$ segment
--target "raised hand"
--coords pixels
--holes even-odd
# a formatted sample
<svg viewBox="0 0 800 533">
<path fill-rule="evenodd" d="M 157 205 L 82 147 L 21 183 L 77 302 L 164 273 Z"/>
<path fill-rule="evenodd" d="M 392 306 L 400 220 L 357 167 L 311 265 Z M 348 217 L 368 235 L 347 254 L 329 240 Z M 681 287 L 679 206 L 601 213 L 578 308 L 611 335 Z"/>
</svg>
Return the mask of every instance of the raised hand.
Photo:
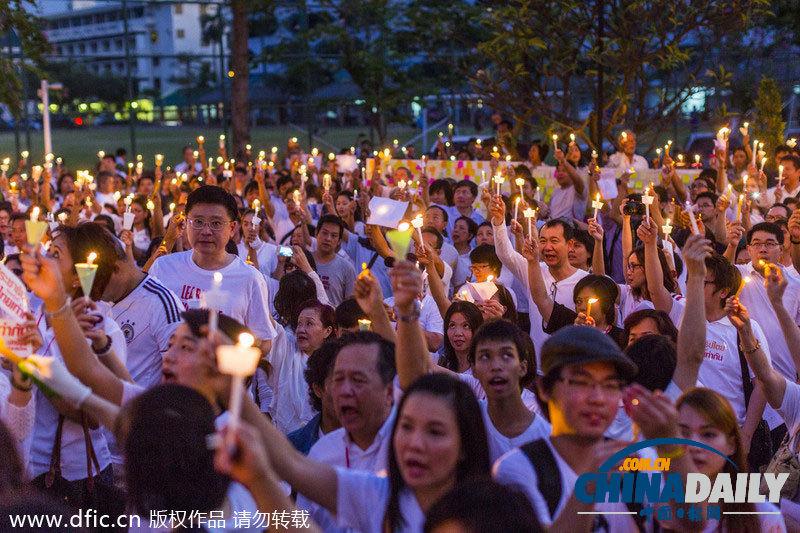
<svg viewBox="0 0 800 533">
<path fill-rule="evenodd" d="M 383 311 L 383 294 L 379 283 L 375 277 L 370 274 L 368 275 L 360 275 L 355 281 L 353 294 L 359 306 L 367 315 L 372 316 Z"/>
<path fill-rule="evenodd" d="M 391 280 L 391 284 L 395 299 L 395 306 L 401 311 L 411 311 L 415 299 L 419 296 L 422 291 L 422 281 L 421 272 L 416 267 L 414 263 L 407 261 L 398 261 L 390 272 Z"/>
<path fill-rule="evenodd" d="M 770 273 L 765 279 L 764 283 L 769 300 L 774 303 L 782 302 L 783 296 L 788 285 L 788 279 L 786 279 L 779 267 L 775 266 L 769 269 Z"/>
<path fill-rule="evenodd" d="M 492 223 L 495 225 L 502 225 L 505 221 L 505 215 L 506 207 L 501 195 L 493 195 L 489 207 L 489 213 L 492 219 Z"/>
<path fill-rule="evenodd" d="M 523 240 L 522 250 L 522 254 L 525 259 L 530 263 L 539 263 L 539 256 L 538 241 L 531 237 Z"/>
<path fill-rule="evenodd" d="M 750 317 L 747 308 L 742 304 L 740 302 L 737 296 L 730 296 L 726 302 L 725 311 L 732 324 L 739 330 L 750 327 Z"/>
<path fill-rule="evenodd" d="M 710 241 L 702 235 L 697 235 L 693 234 L 688 236 L 682 251 L 685 264 L 687 268 L 687 276 L 698 276 L 704 278 L 706 274 L 705 258 L 711 255 L 713 249 Z"/>
<path fill-rule="evenodd" d="M 593 237 L 596 242 L 602 242 L 604 237 L 604 231 L 603 227 L 599 224 L 595 218 L 589 218 L 588 221 L 588 230 L 589 234 Z"/>
<path fill-rule="evenodd" d="M 639 226 L 637 230 L 637 235 L 642 242 L 646 245 L 656 245 L 658 232 L 655 222 L 650 219 L 645 218 Z"/>
<path fill-rule="evenodd" d="M 626 412 L 641 430 L 643 435 L 649 439 L 678 437 L 678 416 L 676 408 L 669 399 L 658 392 L 652 393 L 637 382 L 627 387 L 624 393 L 623 401 Z"/>
<path fill-rule="evenodd" d="M 55 304 L 57 310 L 66 298 L 66 293 L 57 264 L 52 260 L 41 255 L 41 247 L 37 247 L 35 255 L 30 254 L 31 249 L 30 245 L 25 245 L 26 253 L 20 254 L 20 260 L 23 272 L 22 278 L 30 289 L 37 296 L 41 298 L 47 303 Z"/>
</svg>

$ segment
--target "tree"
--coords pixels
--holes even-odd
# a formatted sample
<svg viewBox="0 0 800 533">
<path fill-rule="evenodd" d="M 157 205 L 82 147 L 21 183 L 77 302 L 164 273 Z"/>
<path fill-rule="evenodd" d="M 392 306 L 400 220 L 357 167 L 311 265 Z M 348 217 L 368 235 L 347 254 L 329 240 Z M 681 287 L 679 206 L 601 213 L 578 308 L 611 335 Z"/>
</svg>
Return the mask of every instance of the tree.
<svg viewBox="0 0 800 533">
<path fill-rule="evenodd" d="M 249 26 L 248 15 L 249 0 L 232 0 L 232 29 L 231 70 L 233 74 L 231 81 L 231 116 L 233 152 L 238 160 L 244 157 L 246 144 L 250 143 L 249 120 L 249 87 L 250 55 L 248 47 Z"/>
<path fill-rule="evenodd" d="M 779 145 L 783 144 L 785 123 L 782 118 L 782 105 L 781 94 L 777 84 L 774 79 L 764 77 L 760 81 L 756 103 L 757 116 L 754 125 L 754 129 L 752 138 L 764 143 L 764 149 L 767 154 L 772 154 Z M 772 158 L 768 159 L 771 167 L 773 164 Z"/>
<path fill-rule="evenodd" d="M 15 54 L 16 59 L 9 53 L 0 53 L 0 103 L 6 104 L 14 116 L 18 116 L 22 106 L 21 97 L 22 91 L 21 76 L 17 68 L 37 72 L 36 66 L 41 60 L 43 54 L 50 48 L 42 32 L 44 23 L 27 9 L 26 5 L 35 7 L 35 2 L 23 0 L 6 0 L 0 2 L 0 51 L 5 47 L 7 52 L 18 50 Z M 20 49 L 26 60 L 20 61 L 18 55 Z"/>
<path fill-rule="evenodd" d="M 613 130 L 622 124 L 641 134 L 657 134 L 672 122 L 681 107 L 699 86 L 706 54 L 716 46 L 723 44 L 726 37 L 738 37 L 753 18 L 763 15 L 767 0 L 695 0 L 688 2 L 633 0 L 594 0 L 589 3 L 577 0 L 511 0 L 488 10 L 484 20 L 490 39 L 479 46 L 480 68 L 470 73 L 470 82 L 489 107 L 512 117 L 522 124 L 533 126 L 540 121 L 557 131 L 574 131 L 595 148 L 598 137 L 614 142 Z M 599 70 L 603 70 L 601 132 L 594 131 L 598 122 L 594 111 L 587 113 L 581 110 L 594 101 Z M 600 13 L 605 30 L 599 34 Z"/>
</svg>

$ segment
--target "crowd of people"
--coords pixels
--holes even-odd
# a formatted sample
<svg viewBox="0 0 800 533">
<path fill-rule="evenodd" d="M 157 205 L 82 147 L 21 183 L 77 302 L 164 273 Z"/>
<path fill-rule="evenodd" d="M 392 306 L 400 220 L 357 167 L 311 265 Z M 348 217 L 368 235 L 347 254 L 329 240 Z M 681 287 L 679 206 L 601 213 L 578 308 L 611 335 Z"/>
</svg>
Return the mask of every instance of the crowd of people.
<svg viewBox="0 0 800 533">
<path fill-rule="evenodd" d="M 209 158 L 201 136 L 172 168 L 157 154 L 154 166 L 101 151 L 96 168 L 80 172 L 49 156 L 40 164 L 25 160 L 0 175 L 0 231 L 5 267 L 24 282 L 28 297 L 15 339 L 4 338 L 0 394 L 0 529 L 9 530 L 12 517 L 39 515 L 71 516 L 88 508 L 105 517 L 129 517 L 111 526 L 84 523 L 72 528 L 141 531 L 326 531 L 460 533 L 563 531 L 672 531 L 767 532 L 800 531 L 800 273 L 800 153 L 792 143 L 774 148 L 777 175 L 767 175 L 745 132 L 742 147 L 722 135 L 708 164 L 685 183 L 667 149 L 651 162 L 636 153 L 636 133 L 622 130 L 614 154 L 583 153 L 575 142 L 516 144 L 509 122 L 498 119 L 495 140 L 473 140 L 457 150 L 441 137 L 434 157 L 485 160 L 505 179 L 503 189 L 476 180 L 428 177 L 423 164 L 393 168 L 388 161 L 415 157 L 409 148 L 374 152 L 367 142 L 330 156 L 303 150 L 294 138 L 283 148 L 228 156 L 223 145 Z M 634 442 L 686 438 L 706 447 L 665 442 L 639 451 L 638 456 L 669 459 L 671 473 L 717 476 L 750 472 L 791 473 L 779 503 L 657 501 L 634 508 L 622 502 L 587 503 L 576 495 L 574 483 Z M 222 362 L 222 349 L 250 338 L 261 355 L 241 390 Z M 391 201 L 403 209 L 399 230 L 372 210 Z M 642 191 L 633 191 L 632 175 L 654 167 L 660 179 Z M 617 167 L 616 195 L 599 196 L 601 176 Z M 553 181 L 532 177 L 554 147 Z M 31 355 L 14 354 L 10 345 L 29 347 Z M 41 239 L 34 229 L 41 220 L 48 226 Z"/>
</svg>

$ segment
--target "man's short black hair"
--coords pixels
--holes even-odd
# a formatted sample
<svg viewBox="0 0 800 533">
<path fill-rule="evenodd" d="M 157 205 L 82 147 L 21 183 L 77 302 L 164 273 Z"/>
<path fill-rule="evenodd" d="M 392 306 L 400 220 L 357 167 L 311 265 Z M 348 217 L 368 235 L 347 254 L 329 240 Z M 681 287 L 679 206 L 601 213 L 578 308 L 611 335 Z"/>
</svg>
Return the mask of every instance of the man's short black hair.
<svg viewBox="0 0 800 533">
<path fill-rule="evenodd" d="M 565 241 L 571 240 L 574 236 L 574 226 L 569 222 L 565 220 L 560 218 L 550 220 L 544 224 L 543 228 L 552 228 L 558 226 L 562 227 L 563 232 Z"/>
<path fill-rule="evenodd" d="M 451 205 L 453 201 L 453 188 L 449 181 L 442 179 L 435 179 L 430 185 L 429 190 L 429 194 L 435 194 L 440 191 L 444 192 L 446 199 L 448 205 Z"/>
<path fill-rule="evenodd" d="M 785 164 L 787 161 L 792 162 L 794 167 L 796 170 L 800 170 L 800 157 L 794 154 L 790 154 L 792 155 L 788 155 L 781 158 L 781 164 Z"/>
<path fill-rule="evenodd" d="M 753 236 L 755 232 L 760 231 L 773 234 L 780 245 L 784 244 L 784 234 L 781 228 L 777 224 L 770 222 L 762 222 L 755 225 L 747 232 L 746 239 L 747 244 L 750 245 Z"/>
<path fill-rule="evenodd" d="M 444 239 L 441 233 L 437 230 L 431 226 L 427 226 L 422 229 L 422 233 L 428 233 L 434 235 L 436 238 L 436 245 L 435 249 L 440 250 L 444 243 Z"/>
<path fill-rule="evenodd" d="M 738 269 L 733 265 L 724 257 L 715 253 L 710 256 L 706 257 L 705 262 L 707 270 L 713 277 L 713 283 L 716 288 L 714 292 L 727 289 L 727 293 L 726 297 L 721 299 L 721 305 L 724 306 L 727 298 L 735 293 L 741 282 L 741 275 Z"/>
<path fill-rule="evenodd" d="M 345 347 L 356 344 L 363 345 L 370 345 L 374 344 L 378 346 L 377 369 L 382 381 L 385 386 L 392 382 L 396 374 L 395 357 L 395 345 L 376 333 L 368 331 L 359 331 L 347 333 L 341 337 L 342 343 L 339 352 Z"/>
<path fill-rule="evenodd" d="M 332 224 L 337 226 L 340 231 L 339 235 L 340 241 L 342 237 L 345 227 L 345 225 L 341 218 L 335 215 L 331 214 L 327 214 L 320 217 L 317 224 L 316 229 L 316 234 L 318 235 L 324 224 Z"/>
<path fill-rule="evenodd" d="M 522 178 L 526 180 L 533 180 L 532 175 L 530 169 L 525 165 L 521 164 L 514 167 L 514 174 L 515 178 Z M 535 180 L 533 183 L 535 188 Z"/>
<path fill-rule="evenodd" d="M 276 192 L 280 190 L 283 185 L 287 183 L 294 183 L 292 178 L 290 177 L 292 176 L 284 175 L 279 178 L 278 179 L 276 183 Z"/>
<path fill-rule="evenodd" d="M 447 211 L 438 205 L 433 204 L 435 205 L 431 205 L 426 209 L 428 210 L 433 209 L 437 209 L 441 211 L 443 216 L 443 218 L 446 223 L 449 221 L 449 217 Z"/>
<path fill-rule="evenodd" d="M 786 214 L 785 218 L 787 219 L 791 216 L 792 212 L 791 208 L 785 204 L 783 203 L 776 203 L 769 207 L 767 211 L 767 213 L 774 208 L 777 207 L 781 208 L 785 210 Z"/>
<path fill-rule="evenodd" d="M 737 146 L 733 149 L 733 153 L 740 151 L 747 153 L 747 151 L 744 146 Z"/>
<path fill-rule="evenodd" d="M 204 185 L 191 192 L 187 198 L 185 212 L 188 217 L 194 206 L 200 204 L 206 204 L 219 205 L 225 208 L 232 221 L 238 221 L 238 207 L 235 199 L 221 187 L 210 185 Z"/>
<path fill-rule="evenodd" d="M 478 194 L 478 186 L 474 182 L 467 180 L 463 180 L 458 182 L 453 189 L 453 193 L 460 188 L 466 187 L 470 189 L 470 192 L 474 199 Z"/>
<path fill-rule="evenodd" d="M 350 297 L 345 299 L 336 307 L 334 315 L 338 330 L 340 331 L 353 328 L 358 324 L 358 320 L 363 319 L 367 319 L 368 315 L 362 310 L 354 297 Z"/>
<path fill-rule="evenodd" d="M 696 195 L 695 200 L 695 205 L 702 198 L 707 198 L 711 200 L 712 206 L 716 206 L 716 204 L 718 197 L 716 194 L 710 191 L 705 191 Z"/>
<path fill-rule="evenodd" d="M 318 412 L 322 412 L 322 400 L 314 393 L 313 386 L 315 384 L 324 389 L 326 379 L 332 374 L 336 356 L 343 343 L 339 338 L 333 337 L 325 340 L 320 348 L 314 351 L 308 358 L 304 375 L 308 388 L 309 404 Z"/>
<path fill-rule="evenodd" d="M 487 244 L 476 246 L 469 254 L 470 262 L 474 264 L 480 264 L 484 263 L 488 264 L 490 269 L 494 272 L 495 277 L 499 276 L 502 266 L 502 262 L 498 257 L 494 246 Z"/>
<path fill-rule="evenodd" d="M 591 264 L 591 257 L 594 251 L 595 243 L 594 238 L 590 235 L 588 231 L 580 229 L 574 230 L 572 239 L 582 244 L 586 248 L 589 255 L 589 260 Z"/>
</svg>

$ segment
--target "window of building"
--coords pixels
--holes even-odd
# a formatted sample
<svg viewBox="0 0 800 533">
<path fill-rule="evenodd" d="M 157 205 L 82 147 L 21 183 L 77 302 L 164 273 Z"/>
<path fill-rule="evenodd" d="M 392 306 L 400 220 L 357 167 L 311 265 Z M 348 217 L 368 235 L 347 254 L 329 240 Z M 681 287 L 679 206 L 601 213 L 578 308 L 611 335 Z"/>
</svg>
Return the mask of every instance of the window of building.
<svg viewBox="0 0 800 533">
<path fill-rule="evenodd" d="M 109 40 L 106 40 L 102 41 L 102 47 L 103 51 L 109 51 L 110 49 L 110 42 Z"/>
<path fill-rule="evenodd" d="M 160 64 L 160 58 L 158 57 L 153 57 L 152 60 L 152 66 L 154 67 L 158 67 Z"/>
<path fill-rule="evenodd" d="M 182 14 L 183 12 L 183 8 L 182 4 L 178 3 L 179 4 L 175 4 L 175 13 L 178 14 Z"/>
<path fill-rule="evenodd" d="M 158 32 L 156 31 L 151 31 L 150 34 L 150 39 L 152 43 L 157 43 L 159 39 L 158 36 Z"/>
<path fill-rule="evenodd" d="M 179 40 L 180 39 L 184 38 L 184 30 L 182 29 L 177 29 L 176 32 L 176 36 Z"/>
<path fill-rule="evenodd" d="M 79 43 L 78 48 L 79 53 L 84 54 L 86 50 L 85 44 L 80 44 Z"/>
<path fill-rule="evenodd" d="M 92 53 L 96 53 L 98 50 L 98 46 L 97 42 L 91 42 L 90 45 L 90 50 Z"/>
<path fill-rule="evenodd" d="M 132 10 L 133 12 L 133 18 L 142 18 L 144 11 L 143 7 L 137 7 Z"/>
</svg>

